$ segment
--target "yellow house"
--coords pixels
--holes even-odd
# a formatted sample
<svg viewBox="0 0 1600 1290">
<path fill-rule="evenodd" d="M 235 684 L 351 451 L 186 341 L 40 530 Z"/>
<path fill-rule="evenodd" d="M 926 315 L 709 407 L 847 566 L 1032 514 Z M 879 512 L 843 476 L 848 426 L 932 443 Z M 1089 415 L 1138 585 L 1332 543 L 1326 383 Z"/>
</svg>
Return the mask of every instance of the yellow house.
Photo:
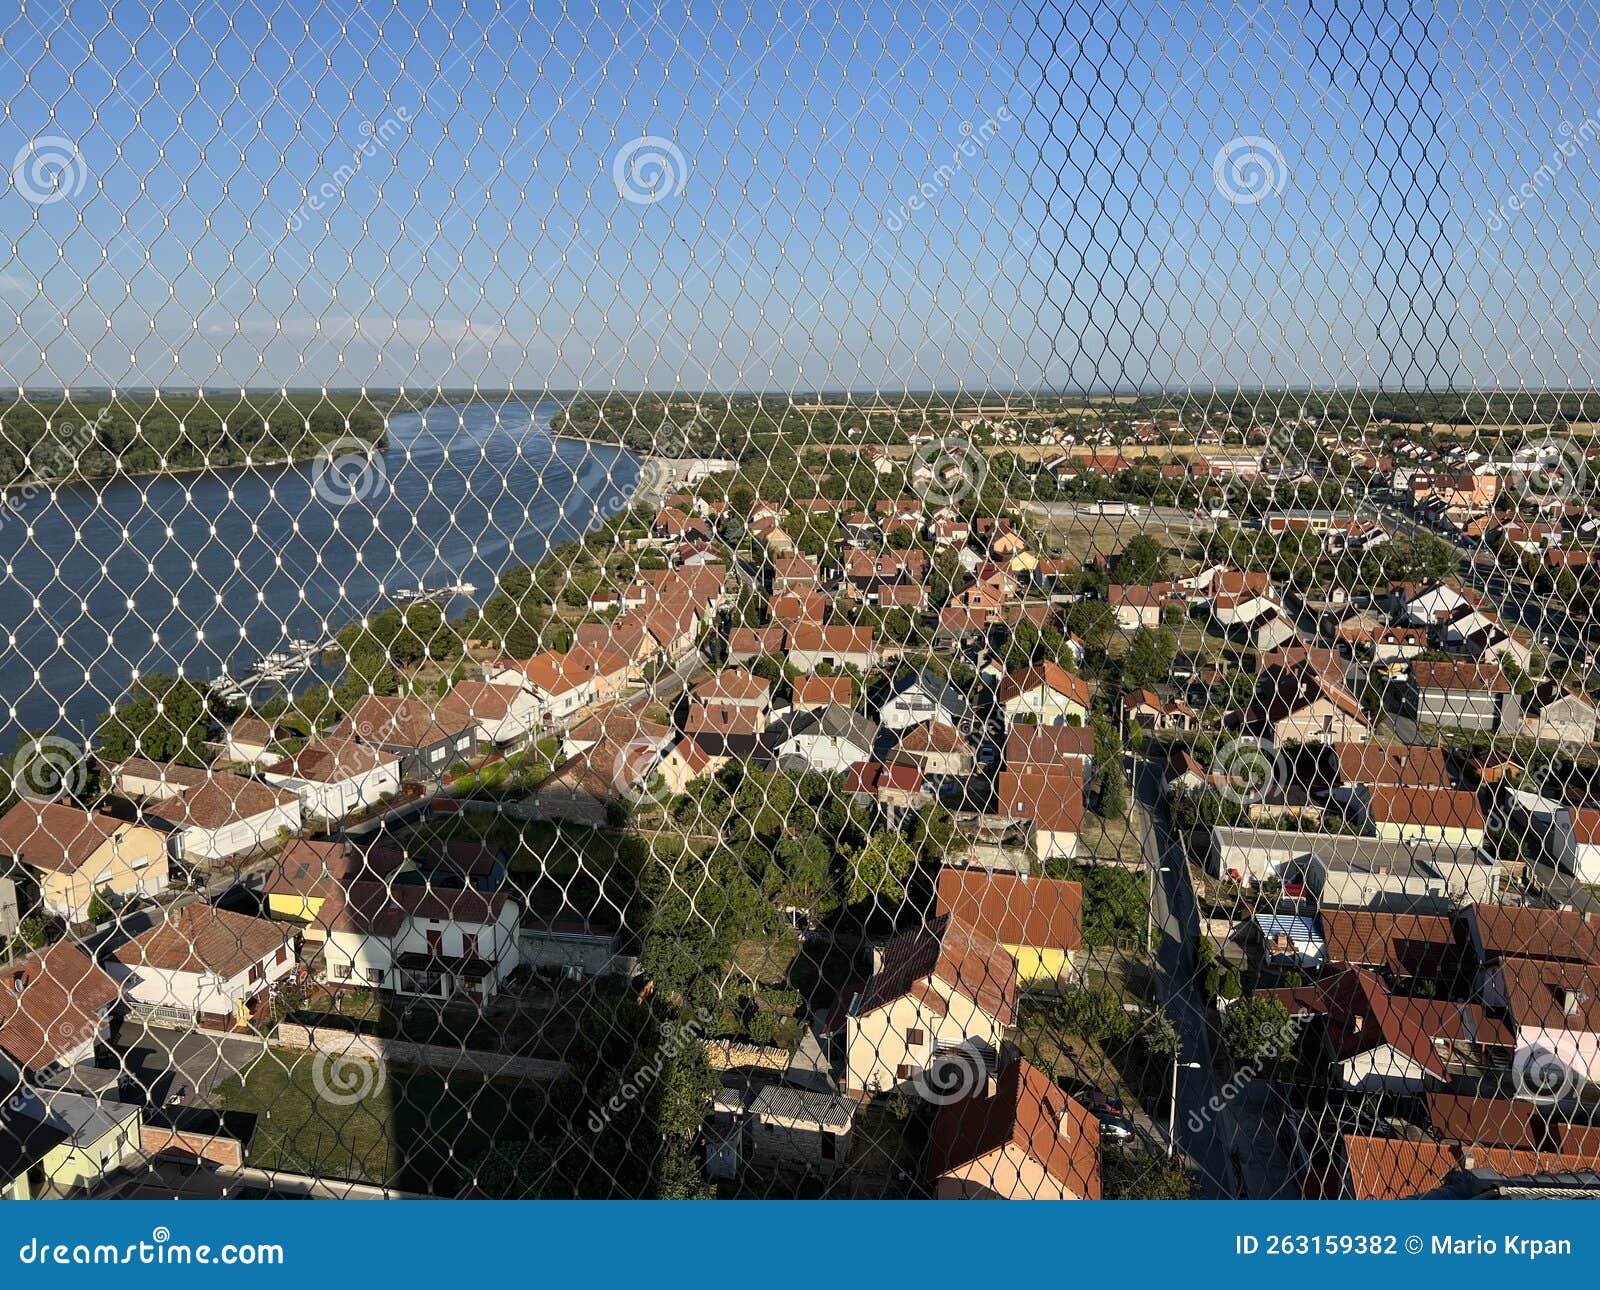
<svg viewBox="0 0 1600 1290">
<path fill-rule="evenodd" d="M 1009 953 L 1017 962 L 1017 988 L 1027 991 L 1056 992 L 1073 979 L 1073 958 L 1081 946 L 1082 885 L 1068 880 L 1033 878 L 988 870 L 946 868 L 940 874 L 937 891 L 937 913 L 971 926 Z"/>
<path fill-rule="evenodd" d="M 86 921 L 95 895 L 112 907 L 136 897 L 155 895 L 168 887 L 168 834 L 160 830 L 68 804 L 22 800 L 0 820 L 0 856 L 8 856 L 23 867 L 38 886 L 39 900 L 45 910 L 71 922 Z"/>
<path fill-rule="evenodd" d="M 108 1176 L 126 1164 L 143 1162 L 140 1153 L 140 1111 L 136 1105 L 64 1091 L 25 1089 L 11 1099 L 11 1109 L 5 1120 L 5 1132 L 27 1131 L 21 1139 L 26 1154 L 10 1182 L 0 1181 L 0 1197 L 27 1199 L 90 1193 Z"/>
<path fill-rule="evenodd" d="M 1483 844 L 1485 818 L 1475 793 L 1428 787 L 1378 786 L 1371 789 L 1371 818 L 1376 835 L 1381 839 L 1411 842 L 1433 841 L 1475 847 Z"/>
<path fill-rule="evenodd" d="M 317 925 L 325 900 L 361 862 L 342 842 L 297 839 L 289 842 L 263 880 L 262 888 L 268 916 L 274 919 Z"/>
</svg>

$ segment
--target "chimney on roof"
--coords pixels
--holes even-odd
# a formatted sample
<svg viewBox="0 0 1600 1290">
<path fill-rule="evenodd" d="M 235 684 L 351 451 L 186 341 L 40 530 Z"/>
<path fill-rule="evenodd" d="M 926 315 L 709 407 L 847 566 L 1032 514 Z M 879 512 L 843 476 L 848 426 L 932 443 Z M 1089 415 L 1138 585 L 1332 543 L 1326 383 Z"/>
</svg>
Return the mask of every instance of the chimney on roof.
<svg viewBox="0 0 1600 1290">
<path fill-rule="evenodd" d="M 1064 1104 L 1057 1120 L 1057 1133 L 1062 1140 L 1070 1142 L 1072 1138 L 1072 1130 L 1069 1107 Z"/>
<path fill-rule="evenodd" d="M 24 992 L 26 987 L 27 979 L 25 972 L 21 971 L 15 971 L 12 977 L 12 985 L 13 993 L 20 997 Z"/>
<path fill-rule="evenodd" d="M 1563 1014 L 1569 1018 L 1577 1015 L 1582 1005 L 1588 1001 L 1588 997 L 1585 992 L 1571 988 L 1566 988 L 1561 991 L 1561 1002 Z"/>
<path fill-rule="evenodd" d="M 1476 1168 L 1476 1156 L 1474 1146 L 1466 1145 L 1461 1148 L 1461 1169 L 1470 1171 Z"/>
<path fill-rule="evenodd" d="M 1351 1022 L 1352 1032 L 1358 1034 L 1362 1032 L 1364 1024 L 1364 1015 L 1358 1013 L 1352 1016 Z"/>
</svg>

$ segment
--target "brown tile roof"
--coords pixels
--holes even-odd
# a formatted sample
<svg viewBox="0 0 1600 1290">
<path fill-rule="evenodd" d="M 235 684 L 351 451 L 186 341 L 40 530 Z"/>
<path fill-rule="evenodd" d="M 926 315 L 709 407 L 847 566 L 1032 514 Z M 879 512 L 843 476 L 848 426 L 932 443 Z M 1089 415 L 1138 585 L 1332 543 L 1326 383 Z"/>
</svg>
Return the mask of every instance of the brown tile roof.
<svg viewBox="0 0 1600 1290">
<path fill-rule="evenodd" d="M 1512 687 L 1499 663 L 1483 663 L 1460 661 L 1417 660 L 1412 662 L 1410 670 L 1412 680 L 1419 689 L 1439 689 L 1475 692 L 1486 691 L 1497 693 L 1508 693 Z"/>
<path fill-rule="evenodd" d="M 1016 961 L 1008 952 L 973 928 L 948 917 L 939 917 L 921 927 L 899 934 L 882 948 L 882 966 L 861 989 L 857 1016 L 912 993 L 921 993 L 927 1002 L 930 994 L 923 987 L 934 976 L 1005 1025 L 1013 1023 L 1016 1005 Z"/>
<path fill-rule="evenodd" d="M 757 676 L 742 668 L 725 668 L 695 685 L 691 692 L 694 698 L 708 702 L 751 703 L 767 700 L 770 694 L 770 682 L 765 678 Z"/>
<path fill-rule="evenodd" d="M 999 1074 L 993 1096 L 983 1088 L 970 1097 L 940 1108 L 934 1123 L 929 1166 L 936 1179 L 976 1163 L 1011 1145 L 1033 1160 L 1074 1195 L 1094 1201 L 1102 1196 L 1099 1125 L 1096 1117 L 1025 1059 L 1018 1058 Z"/>
<path fill-rule="evenodd" d="M 1427 1095 L 1428 1120 L 1435 1135 L 1440 1138 L 1471 1144 L 1531 1149 L 1537 1146 L 1540 1135 L 1535 1105 L 1527 1101 L 1429 1091 Z"/>
<path fill-rule="evenodd" d="M 1025 877 L 986 870 L 944 868 L 938 877 L 937 912 L 969 924 L 998 944 L 1075 951 L 1081 947 L 1082 889 L 1079 883 L 1067 880 Z"/>
<path fill-rule="evenodd" d="M 66 874 L 76 873 L 107 842 L 125 830 L 140 827 L 105 814 L 58 802 L 44 803 L 25 799 L 15 804 L 0 821 L 0 854 L 9 855 L 35 868 Z"/>
<path fill-rule="evenodd" d="M 115 950 L 114 957 L 123 965 L 198 974 L 209 972 L 225 979 L 238 975 L 292 941 L 296 932 L 284 924 L 225 910 L 201 902 L 171 910 L 166 919 Z"/>
<path fill-rule="evenodd" d="M 377 869 L 376 864 L 387 863 L 381 855 L 375 859 L 365 857 L 343 842 L 295 838 L 287 845 L 264 875 L 262 890 L 264 894 L 324 898 L 331 893 L 333 885 L 356 874 L 369 873 L 379 876 L 392 871 L 388 868 Z"/>
<path fill-rule="evenodd" d="M 1470 1153 L 1474 1167 L 1488 1169 L 1510 1178 L 1542 1174 L 1580 1172 L 1593 1167 L 1592 1157 L 1501 1147 L 1429 1142 L 1398 1138 L 1379 1138 L 1345 1134 L 1343 1141 L 1349 1176 L 1349 1197 L 1360 1200 L 1391 1200 L 1412 1198 L 1430 1193 L 1442 1185 L 1451 1173 L 1464 1167 L 1466 1156 Z"/>
<path fill-rule="evenodd" d="M 774 654 L 784 651 L 786 637 L 785 628 L 775 625 L 757 628 L 740 627 L 731 629 L 729 636 L 729 654 L 748 655 Z"/>
<path fill-rule="evenodd" d="M 998 701 L 1005 703 L 1042 687 L 1050 689 L 1087 708 L 1092 701 L 1088 683 L 1050 660 L 1043 660 L 1035 664 L 1009 673 L 998 688 Z"/>
<path fill-rule="evenodd" d="M 1092 756 L 1095 742 L 1094 729 L 1089 726 L 1054 725 L 1044 726 L 1019 723 L 1012 726 L 1007 734 L 1004 750 L 1004 761 L 1008 768 L 1017 769 L 1027 765 L 1060 765 Z"/>
<path fill-rule="evenodd" d="M 930 754 L 941 755 L 970 754 L 974 751 L 969 740 L 954 726 L 942 721 L 925 721 L 913 725 L 902 731 L 896 750 L 909 754 L 924 755 Z"/>
<path fill-rule="evenodd" d="M 875 636 L 872 628 L 837 625 L 824 627 L 809 623 L 802 623 L 794 628 L 790 635 L 789 649 L 811 652 L 858 653 L 871 653 Z"/>
<path fill-rule="evenodd" d="M 1512 956 L 1600 964 L 1600 925 L 1579 911 L 1485 903 L 1470 906 L 1469 916 L 1475 923 L 1485 959 Z"/>
<path fill-rule="evenodd" d="M 837 703 L 847 707 L 852 703 L 854 691 L 852 678 L 846 674 L 832 677 L 812 676 L 800 676 L 793 681 L 793 696 L 796 703 L 814 704 Z"/>
<path fill-rule="evenodd" d="M 115 1001 L 119 993 L 115 982 L 82 949 L 68 941 L 62 941 L 0 967 L 0 1051 L 24 1071 L 38 1071 L 58 1061 L 97 1035 L 100 1011 Z"/>
<path fill-rule="evenodd" d="M 1349 784 L 1448 788 L 1451 783 L 1443 749 L 1434 746 L 1397 743 L 1371 743 L 1336 742 L 1332 745 L 1341 782 Z"/>
<path fill-rule="evenodd" d="M 1012 820 L 1033 819 L 1040 831 L 1076 834 L 1081 831 L 1084 809 L 1084 775 L 1080 764 L 1036 766 L 1002 770 L 998 776 L 997 789 L 999 798 L 998 813 Z"/>
<path fill-rule="evenodd" d="M 1600 1031 L 1600 966 L 1587 963 L 1508 957 L 1501 960 L 1499 969 L 1503 983 L 1506 1011 L 1513 1023 L 1520 1027 L 1537 1027 L 1543 1030 Z"/>
<path fill-rule="evenodd" d="M 204 769 L 173 763 L 162 763 L 142 758 L 130 758 L 125 761 L 109 768 L 111 774 L 119 779 L 124 776 L 165 784 L 166 792 L 158 795 L 164 796 L 205 783 L 209 772 Z"/>
<path fill-rule="evenodd" d="M 684 731 L 687 735 L 750 736 L 760 734 L 766 727 L 766 716 L 760 709 L 726 703 L 693 702 L 690 706 L 684 722 Z"/>
<path fill-rule="evenodd" d="M 382 766 L 396 763 L 396 757 L 348 737 L 332 736 L 324 740 L 311 742 L 268 768 L 263 772 L 316 783 L 335 783 L 368 773 Z"/>
<path fill-rule="evenodd" d="M 362 741 L 370 744 L 417 749 L 460 734 L 473 726 L 472 718 L 446 701 L 430 701 L 412 696 L 389 696 L 365 695 L 351 708 L 345 724 Z"/>
<path fill-rule="evenodd" d="M 1329 963 L 1386 968 L 1397 977 L 1437 977 L 1447 975 L 1458 957 L 1453 920 L 1446 916 L 1349 909 L 1322 908 L 1319 915 Z"/>
<path fill-rule="evenodd" d="M 297 802 L 296 795 L 260 781 L 222 772 L 213 772 L 196 786 L 155 803 L 146 812 L 182 827 L 217 829 L 233 823 L 251 819 Z"/>
<path fill-rule="evenodd" d="M 440 888 L 424 882 L 391 882 L 364 878 L 335 888 L 315 920 L 327 930 L 388 938 L 397 934 L 409 918 L 485 926 L 498 922 L 509 899 L 504 892 L 485 894 L 472 887 Z"/>
<path fill-rule="evenodd" d="M 1407 787 L 1389 784 L 1372 787 L 1370 795 L 1373 819 L 1379 824 L 1413 825 L 1464 830 L 1480 830 L 1484 828 L 1485 818 L 1476 795 L 1471 792 L 1429 787 Z"/>
<path fill-rule="evenodd" d="M 600 708 L 568 733 L 568 740 L 577 743 L 599 742 L 604 739 L 621 744 L 637 739 L 664 743 L 672 733 L 668 727 L 644 717 L 632 708 L 613 703 Z"/>
<path fill-rule="evenodd" d="M 493 683 L 481 680 L 461 680 L 456 683 L 440 705 L 448 704 L 455 712 L 475 720 L 503 720 L 512 710 L 522 692 L 519 686 Z"/>
</svg>

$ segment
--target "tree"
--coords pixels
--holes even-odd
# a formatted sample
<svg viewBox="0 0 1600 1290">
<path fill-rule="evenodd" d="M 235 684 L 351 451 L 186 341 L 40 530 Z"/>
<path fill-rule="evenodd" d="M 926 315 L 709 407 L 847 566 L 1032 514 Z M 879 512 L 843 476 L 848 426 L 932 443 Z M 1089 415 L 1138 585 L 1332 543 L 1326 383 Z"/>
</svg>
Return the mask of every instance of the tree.
<svg viewBox="0 0 1600 1290">
<path fill-rule="evenodd" d="M 153 674 L 138 681 L 126 699 L 104 718 L 98 734 L 102 759 L 116 764 L 133 756 L 161 762 L 175 761 L 197 766 L 205 765 L 204 746 L 215 717 L 223 716 L 211 691 L 200 682 L 168 675 Z"/>
<path fill-rule="evenodd" d="M 1283 1054 L 1288 1048 L 1293 1036 L 1290 1014 L 1281 1002 L 1265 996 L 1254 996 L 1231 1003 L 1223 1016 L 1223 1037 L 1236 1063 L 1243 1065 L 1258 1066 Z"/>
<path fill-rule="evenodd" d="M 1105 1199 L 1126 1200 L 1186 1200 L 1191 1198 L 1192 1186 L 1180 1163 L 1151 1152 L 1115 1149 L 1102 1153 L 1102 1194 Z"/>
<path fill-rule="evenodd" d="M 1149 535 L 1141 534 L 1131 539 L 1114 560 L 1117 580 L 1126 584 L 1147 584 L 1158 580 L 1165 574 L 1167 556 L 1163 545 Z"/>
<path fill-rule="evenodd" d="M 906 894 L 905 881 L 914 866 L 916 857 L 911 847 L 899 833 L 885 830 L 874 833 L 850 861 L 848 877 L 848 899 L 850 903 L 858 903 L 876 897 L 894 903 L 902 901 Z"/>
</svg>

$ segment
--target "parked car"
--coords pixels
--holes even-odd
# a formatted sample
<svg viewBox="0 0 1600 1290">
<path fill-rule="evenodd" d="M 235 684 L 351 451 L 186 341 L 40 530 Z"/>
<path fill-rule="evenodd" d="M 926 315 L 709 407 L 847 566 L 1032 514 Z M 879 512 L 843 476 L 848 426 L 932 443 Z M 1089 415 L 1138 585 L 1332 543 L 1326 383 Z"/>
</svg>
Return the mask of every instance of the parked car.
<svg viewBox="0 0 1600 1290">
<path fill-rule="evenodd" d="M 1120 1143 L 1130 1141 L 1134 1136 L 1132 1123 L 1121 1117 L 1106 1115 L 1100 1117 L 1100 1135 L 1102 1140 Z"/>
</svg>

